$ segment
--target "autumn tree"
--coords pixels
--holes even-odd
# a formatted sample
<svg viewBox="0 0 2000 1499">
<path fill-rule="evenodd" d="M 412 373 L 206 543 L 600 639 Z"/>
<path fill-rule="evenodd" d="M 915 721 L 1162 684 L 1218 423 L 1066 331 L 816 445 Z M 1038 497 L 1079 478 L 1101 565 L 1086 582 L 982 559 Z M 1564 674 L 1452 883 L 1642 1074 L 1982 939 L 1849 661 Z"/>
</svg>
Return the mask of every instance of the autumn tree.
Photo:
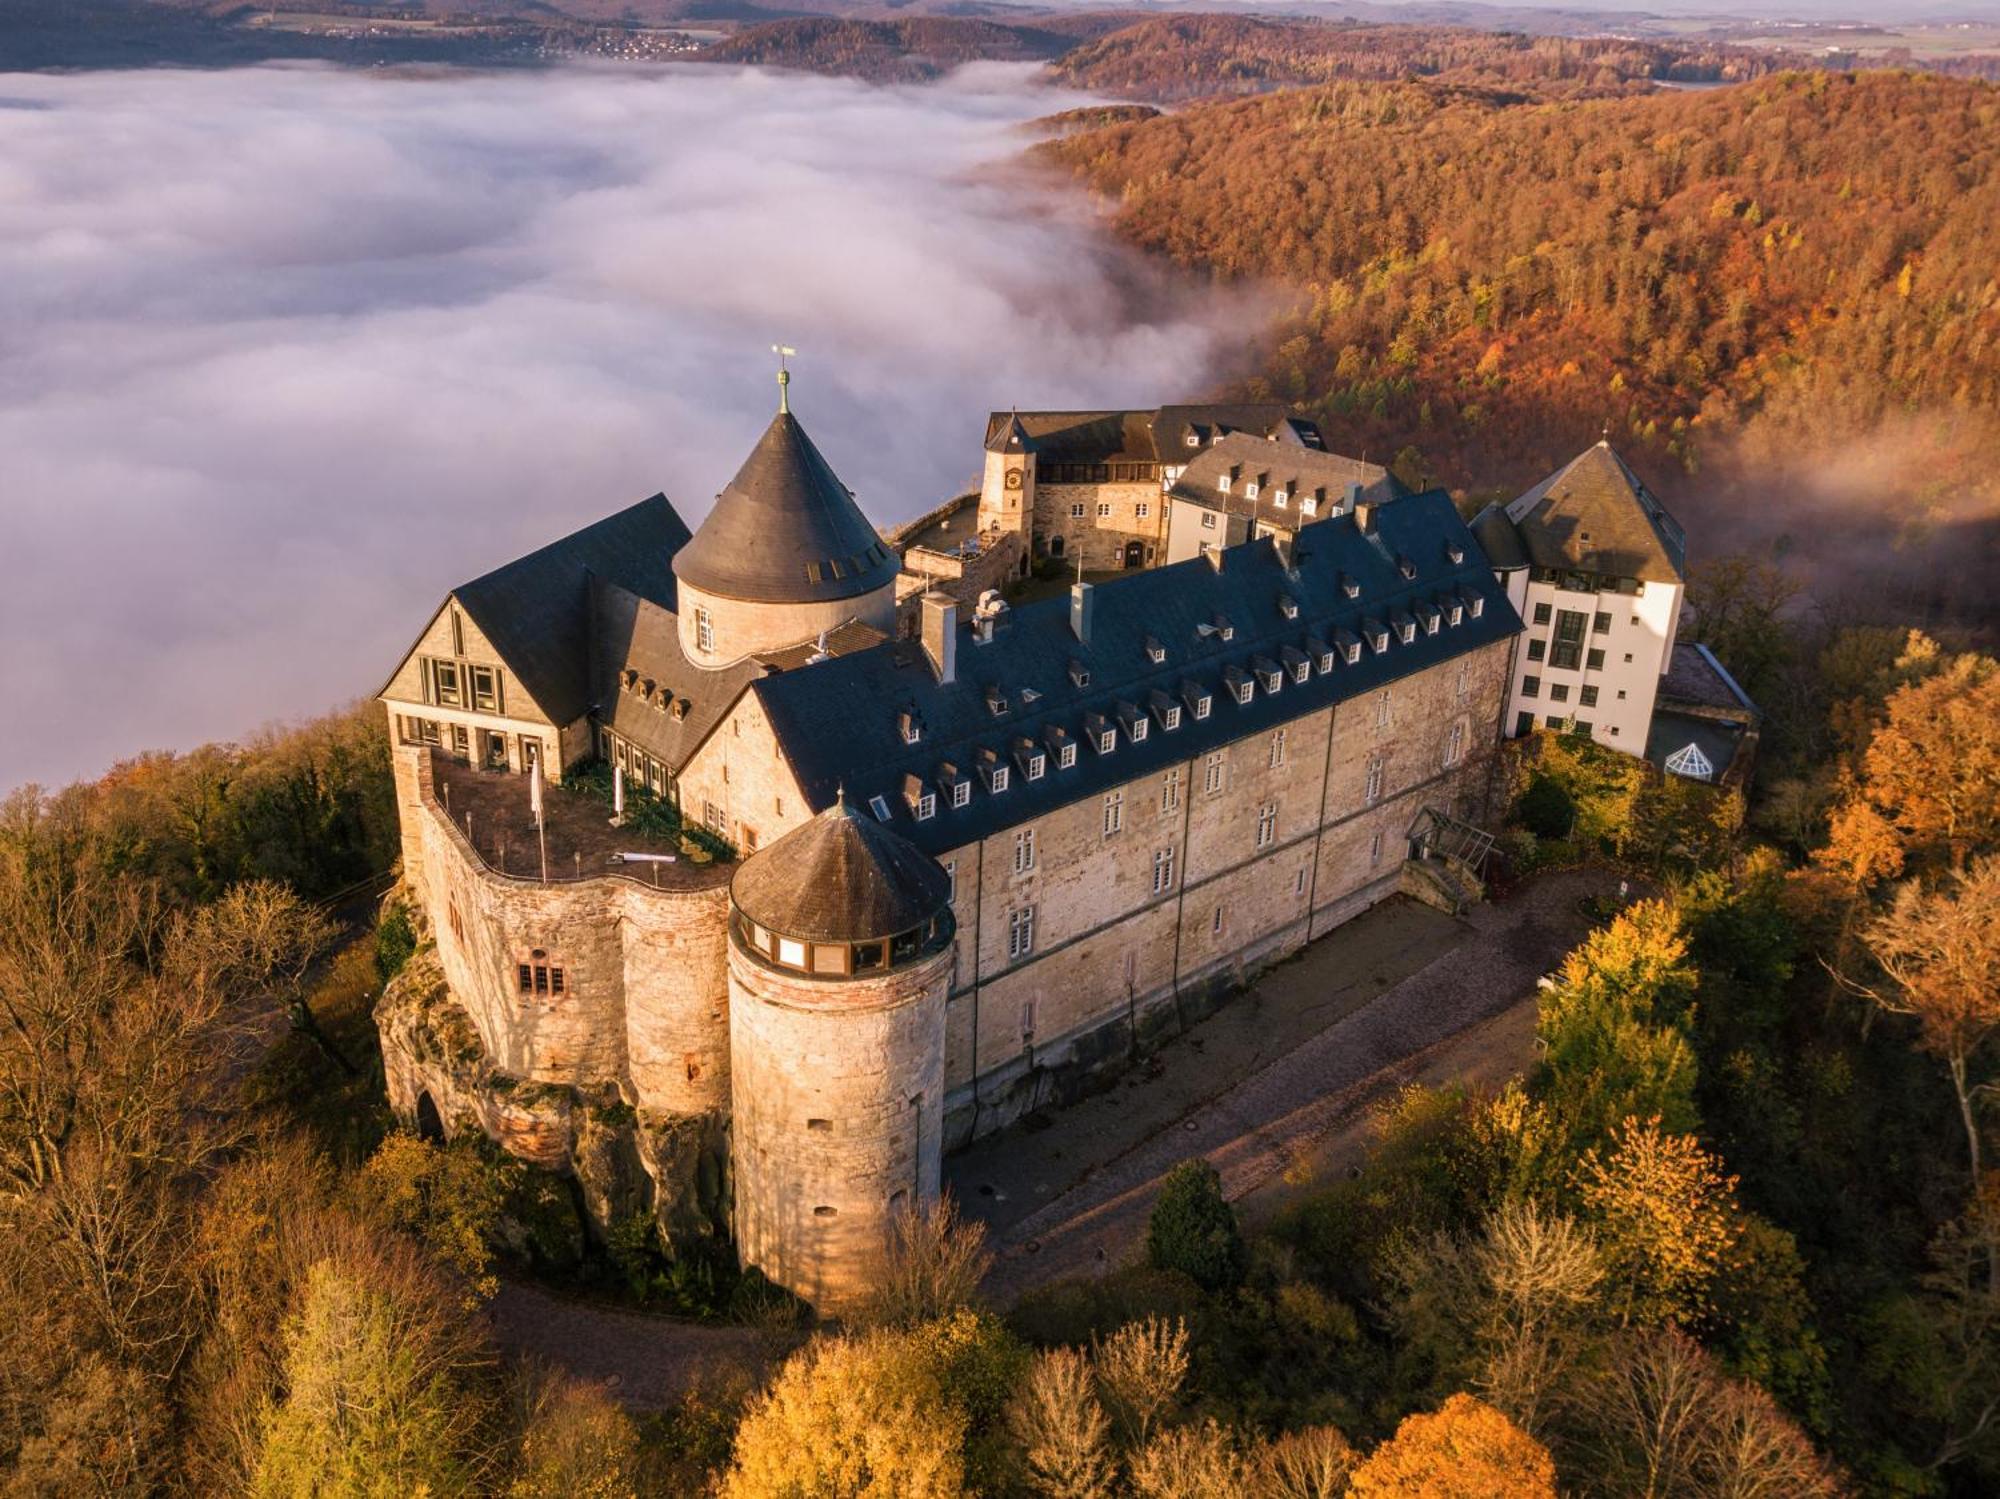
<svg viewBox="0 0 2000 1499">
<path fill-rule="evenodd" d="M 1348 1492 L 1356 1499 L 1555 1499 L 1555 1467 L 1549 1451 L 1491 1406 L 1462 1392 L 1451 1396 L 1436 1412 L 1413 1414 L 1402 1421 L 1393 1437 L 1378 1447 L 1353 1471 Z"/>
<path fill-rule="evenodd" d="M 1658 1118 L 1628 1120 L 1615 1134 L 1606 1154 L 1591 1148 L 1578 1162 L 1573 1185 L 1589 1222 L 1596 1226 L 1613 1290 L 1626 1318 L 1639 1323 L 1699 1324 L 1711 1313 L 1714 1287 L 1742 1230 L 1734 1194 L 1735 1178 L 1723 1175 L 1719 1162 L 1691 1136 L 1666 1133 Z"/>
<path fill-rule="evenodd" d="M 1984 1171 L 1978 1103 L 1995 1085 L 1975 1080 L 1978 1062 L 2000 1031 L 2000 855 L 1987 855 L 1929 890 L 1914 880 L 1899 889 L 1889 909 L 1870 924 L 1865 937 L 1888 982 L 1859 988 L 1881 1008 L 1917 1019 L 1920 1044 L 1942 1060 L 1951 1081 L 1964 1129 L 1973 1188 L 1976 1194 Z"/>
<path fill-rule="evenodd" d="M 1133 1489 L 1144 1499 L 1209 1499 L 1213 1496 L 1244 1493 L 1248 1479 L 1244 1456 L 1234 1435 L 1211 1419 L 1192 1425 L 1161 1430 L 1149 1442 L 1129 1456 L 1129 1468 Z"/>
<path fill-rule="evenodd" d="M 1347 1492 L 1350 1476 L 1360 1459 L 1351 1443 L 1336 1427 L 1320 1425 L 1284 1434 L 1260 1446 L 1252 1461 L 1249 1491 L 1256 1499 L 1338 1499 Z"/>
<path fill-rule="evenodd" d="M 1034 1491 L 1051 1499 L 1103 1499 L 1112 1492 L 1113 1470 L 1109 1447 L 1110 1422 L 1097 1396 L 1090 1360 L 1077 1348 L 1056 1348 L 1036 1356 L 1011 1414 L 1012 1423 Z"/>
<path fill-rule="evenodd" d="M 893 1218 L 890 1248 L 866 1313 L 870 1319 L 888 1325 L 905 1326 L 938 1318 L 971 1305 L 992 1263 L 984 1223 L 962 1217 L 955 1199 L 947 1194 L 927 1208 L 903 1207 Z"/>
<path fill-rule="evenodd" d="M 1144 1446 L 1157 1423 L 1178 1397 L 1189 1371 L 1189 1339 L 1185 1321 L 1151 1315 L 1120 1327 L 1098 1344 L 1093 1356 L 1099 1388 L 1117 1424 L 1124 1445 L 1135 1448 Z"/>
<path fill-rule="evenodd" d="M 1850 841 L 1863 848 L 1883 841 L 1883 828 L 1891 829 L 1907 863 L 1918 868 L 1962 865 L 1972 853 L 2000 845 L 2000 667 L 1992 658 L 1969 653 L 1949 659 L 1939 669 L 1893 692 L 1864 755 L 1857 796 L 1867 810 L 1836 818 L 1833 857 L 1871 871 L 1894 873 L 1894 861 L 1884 854 L 1850 855 L 1844 850 Z"/>
</svg>

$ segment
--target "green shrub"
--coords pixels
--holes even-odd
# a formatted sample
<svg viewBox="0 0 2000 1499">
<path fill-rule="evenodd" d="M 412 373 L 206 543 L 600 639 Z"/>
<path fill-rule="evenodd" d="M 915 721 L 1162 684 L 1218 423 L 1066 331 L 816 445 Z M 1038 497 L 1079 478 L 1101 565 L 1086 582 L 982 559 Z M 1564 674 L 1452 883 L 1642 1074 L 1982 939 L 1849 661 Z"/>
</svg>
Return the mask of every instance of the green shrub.
<svg viewBox="0 0 2000 1499">
<path fill-rule="evenodd" d="M 416 949 L 417 935 L 406 908 L 399 903 L 389 906 L 379 921 L 376 934 L 375 967 L 384 984 L 401 971 Z"/>
<path fill-rule="evenodd" d="M 1539 839 L 1563 839 L 1570 833 L 1575 814 L 1575 806 L 1569 794 L 1557 780 L 1545 774 L 1536 774 L 1517 802 L 1514 811 L 1514 818 Z"/>
<path fill-rule="evenodd" d="M 1246 1250 L 1232 1209 L 1223 1196 L 1218 1172 L 1206 1159 L 1182 1162 L 1169 1173 L 1151 1215 L 1148 1234 L 1148 1260 L 1157 1269 L 1183 1271 L 1205 1289 L 1216 1290 L 1241 1284 L 1247 1264 Z"/>
</svg>

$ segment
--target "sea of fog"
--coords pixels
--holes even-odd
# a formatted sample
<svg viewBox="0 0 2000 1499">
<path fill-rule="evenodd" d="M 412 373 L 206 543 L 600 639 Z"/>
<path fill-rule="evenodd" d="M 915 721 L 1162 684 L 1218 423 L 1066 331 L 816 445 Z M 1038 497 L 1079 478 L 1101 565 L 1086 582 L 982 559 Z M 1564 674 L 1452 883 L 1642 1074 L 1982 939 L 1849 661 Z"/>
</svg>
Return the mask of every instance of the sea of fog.
<svg viewBox="0 0 2000 1499">
<path fill-rule="evenodd" d="M 1156 284 L 1112 247 L 1080 202 L 1015 173 L 1025 120 L 1081 101 L 1029 85 L 1025 70 L 980 66 L 921 90 L 695 66 L 484 74 L 382 74 L 304 67 L 0 76 L 0 786 L 88 777 L 137 752 L 234 737 L 374 692 L 446 589 L 657 489 L 697 524 L 774 410 L 772 343 L 795 345 L 794 408 L 878 524 L 919 514 L 974 476 L 989 408 L 1153 403 L 1200 392 L 1255 318 L 1254 308 Z"/>
</svg>

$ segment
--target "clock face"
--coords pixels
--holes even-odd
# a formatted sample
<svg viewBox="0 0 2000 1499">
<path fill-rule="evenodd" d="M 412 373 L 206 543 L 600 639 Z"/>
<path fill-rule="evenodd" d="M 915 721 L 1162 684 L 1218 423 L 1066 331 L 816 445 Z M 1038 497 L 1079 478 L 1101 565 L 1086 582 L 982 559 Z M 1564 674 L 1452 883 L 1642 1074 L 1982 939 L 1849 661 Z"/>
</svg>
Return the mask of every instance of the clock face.
<svg viewBox="0 0 2000 1499">
<path fill-rule="evenodd" d="M 1022 487 L 1023 476 L 1020 470 L 1009 470 L 1005 476 L 1005 487 L 1011 490 L 1016 490 Z"/>
</svg>

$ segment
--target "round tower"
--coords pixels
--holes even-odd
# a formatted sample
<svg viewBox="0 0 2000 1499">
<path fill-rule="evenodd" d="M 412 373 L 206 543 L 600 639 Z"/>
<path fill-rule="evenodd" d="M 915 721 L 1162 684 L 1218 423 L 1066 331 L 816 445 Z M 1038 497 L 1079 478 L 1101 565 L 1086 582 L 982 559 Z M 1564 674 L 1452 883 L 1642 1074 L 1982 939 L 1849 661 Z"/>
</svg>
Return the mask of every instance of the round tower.
<svg viewBox="0 0 2000 1499">
<path fill-rule="evenodd" d="M 948 878 L 935 860 L 844 799 L 745 861 L 732 881 L 729 964 L 734 1225 L 740 1259 L 825 1311 L 849 1307 L 865 1298 L 884 1255 L 898 1210 L 932 1206 L 940 1192 L 946 1008 L 954 935 Z"/>
<path fill-rule="evenodd" d="M 787 407 L 782 408 L 691 540 L 674 557 L 680 642 L 688 659 L 703 667 L 725 667 L 756 652 L 798 645 L 853 618 L 893 633 L 899 556 L 886 545 Z"/>
</svg>

